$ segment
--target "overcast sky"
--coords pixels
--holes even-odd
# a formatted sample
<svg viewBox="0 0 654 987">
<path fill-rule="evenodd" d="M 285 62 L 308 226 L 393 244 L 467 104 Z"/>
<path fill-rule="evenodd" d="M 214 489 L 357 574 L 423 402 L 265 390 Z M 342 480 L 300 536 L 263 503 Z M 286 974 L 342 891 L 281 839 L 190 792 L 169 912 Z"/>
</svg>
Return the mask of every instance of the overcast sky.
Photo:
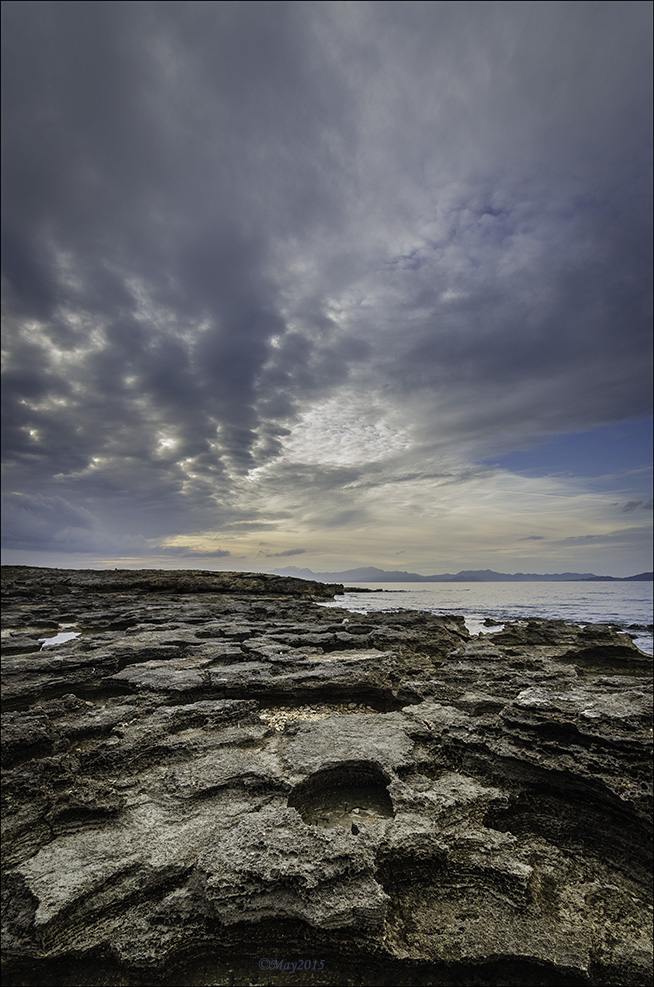
<svg viewBox="0 0 654 987">
<path fill-rule="evenodd" d="M 651 568 L 651 4 L 647 2 L 112 2 L 3 2 L 4 562 L 68 566 L 138 565 L 269 570 L 292 563 L 324 572 L 367 564 L 427 573 L 486 567 L 504 571 L 587 571 L 625 575 Z"/>
</svg>

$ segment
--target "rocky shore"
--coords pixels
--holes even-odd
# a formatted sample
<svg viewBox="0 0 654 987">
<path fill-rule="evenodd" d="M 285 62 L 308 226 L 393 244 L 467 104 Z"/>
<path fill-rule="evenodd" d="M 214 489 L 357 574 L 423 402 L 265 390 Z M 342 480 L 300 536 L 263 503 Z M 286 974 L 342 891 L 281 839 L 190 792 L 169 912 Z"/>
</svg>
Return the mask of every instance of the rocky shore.
<svg viewBox="0 0 654 987">
<path fill-rule="evenodd" d="M 574 627 L 558 621 L 517 621 L 491 636 L 471 637 L 461 618 L 406 611 L 365 616 L 322 605 L 343 587 L 261 574 L 153 571 L 93 571 L 3 567 L 3 977 L 8 985 L 487 985 L 641 985 L 651 982 L 652 661 L 625 635 L 601 626 Z M 41 647 L 61 631 L 76 637 Z"/>
</svg>

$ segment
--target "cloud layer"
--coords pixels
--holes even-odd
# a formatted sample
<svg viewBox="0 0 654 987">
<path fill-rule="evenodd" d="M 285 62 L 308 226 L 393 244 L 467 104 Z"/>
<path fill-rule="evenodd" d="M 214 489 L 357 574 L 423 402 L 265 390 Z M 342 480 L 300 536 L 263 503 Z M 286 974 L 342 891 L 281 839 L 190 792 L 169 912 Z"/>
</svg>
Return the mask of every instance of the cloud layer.
<svg viewBox="0 0 654 987">
<path fill-rule="evenodd" d="M 558 479 L 527 488 L 524 478 L 484 463 L 553 435 L 580 432 L 650 415 L 651 303 L 651 60 L 649 3 L 140 3 L 10 2 L 3 4 L 4 137 L 3 286 L 5 300 L 4 473 L 13 512 L 7 526 L 7 548 L 165 558 L 166 551 L 256 561 L 263 537 L 273 558 L 307 551 L 307 564 L 381 562 L 401 549 L 415 562 L 474 563 L 496 546 L 558 551 L 573 537 L 596 539 L 621 529 L 612 504 L 647 500 L 641 460 L 604 494 Z M 639 549 L 632 546 L 618 564 L 635 564 Z"/>
</svg>

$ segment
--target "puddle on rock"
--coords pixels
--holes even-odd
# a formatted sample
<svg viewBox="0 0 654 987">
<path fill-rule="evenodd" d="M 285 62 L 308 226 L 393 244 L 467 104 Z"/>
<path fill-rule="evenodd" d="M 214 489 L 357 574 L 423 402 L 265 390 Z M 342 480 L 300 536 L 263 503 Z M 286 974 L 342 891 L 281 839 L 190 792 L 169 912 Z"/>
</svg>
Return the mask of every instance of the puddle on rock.
<svg viewBox="0 0 654 987">
<path fill-rule="evenodd" d="M 505 629 L 505 623 L 490 624 L 486 624 L 484 618 L 467 616 L 464 619 L 465 625 L 472 638 L 478 635 L 492 635 Z"/>
<path fill-rule="evenodd" d="M 49 647 L 58 645 L 78 637 L 81 636 L 81 632 L 63 631 L 56 634 L 55 636 L 47 638 L 38 638 L 39 642 L 42 643 L 42 649 Z"/>
</svg>

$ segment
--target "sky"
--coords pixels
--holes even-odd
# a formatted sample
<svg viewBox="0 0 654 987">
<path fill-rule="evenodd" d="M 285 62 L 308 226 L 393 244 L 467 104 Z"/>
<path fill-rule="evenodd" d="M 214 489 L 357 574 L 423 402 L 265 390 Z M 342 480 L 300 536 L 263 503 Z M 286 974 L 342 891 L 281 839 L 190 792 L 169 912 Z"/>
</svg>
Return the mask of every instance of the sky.
<svg viewBox="0 0 654 987">
<path fill-rule="evenodd" d="M 466 569 L 628 575 L 651 569 L 652 471 L 652 144 L 651 3 L 647 2 L 410 2 L 78 2 L 7 2 L 2 3 L 3 129 L 2 287 L 3 291 L 3 563 L 67 567 L 168 567 L 271 571 L 291 564 L 329 572 L 367 564 L 428 574 Z"/>
</svg>

